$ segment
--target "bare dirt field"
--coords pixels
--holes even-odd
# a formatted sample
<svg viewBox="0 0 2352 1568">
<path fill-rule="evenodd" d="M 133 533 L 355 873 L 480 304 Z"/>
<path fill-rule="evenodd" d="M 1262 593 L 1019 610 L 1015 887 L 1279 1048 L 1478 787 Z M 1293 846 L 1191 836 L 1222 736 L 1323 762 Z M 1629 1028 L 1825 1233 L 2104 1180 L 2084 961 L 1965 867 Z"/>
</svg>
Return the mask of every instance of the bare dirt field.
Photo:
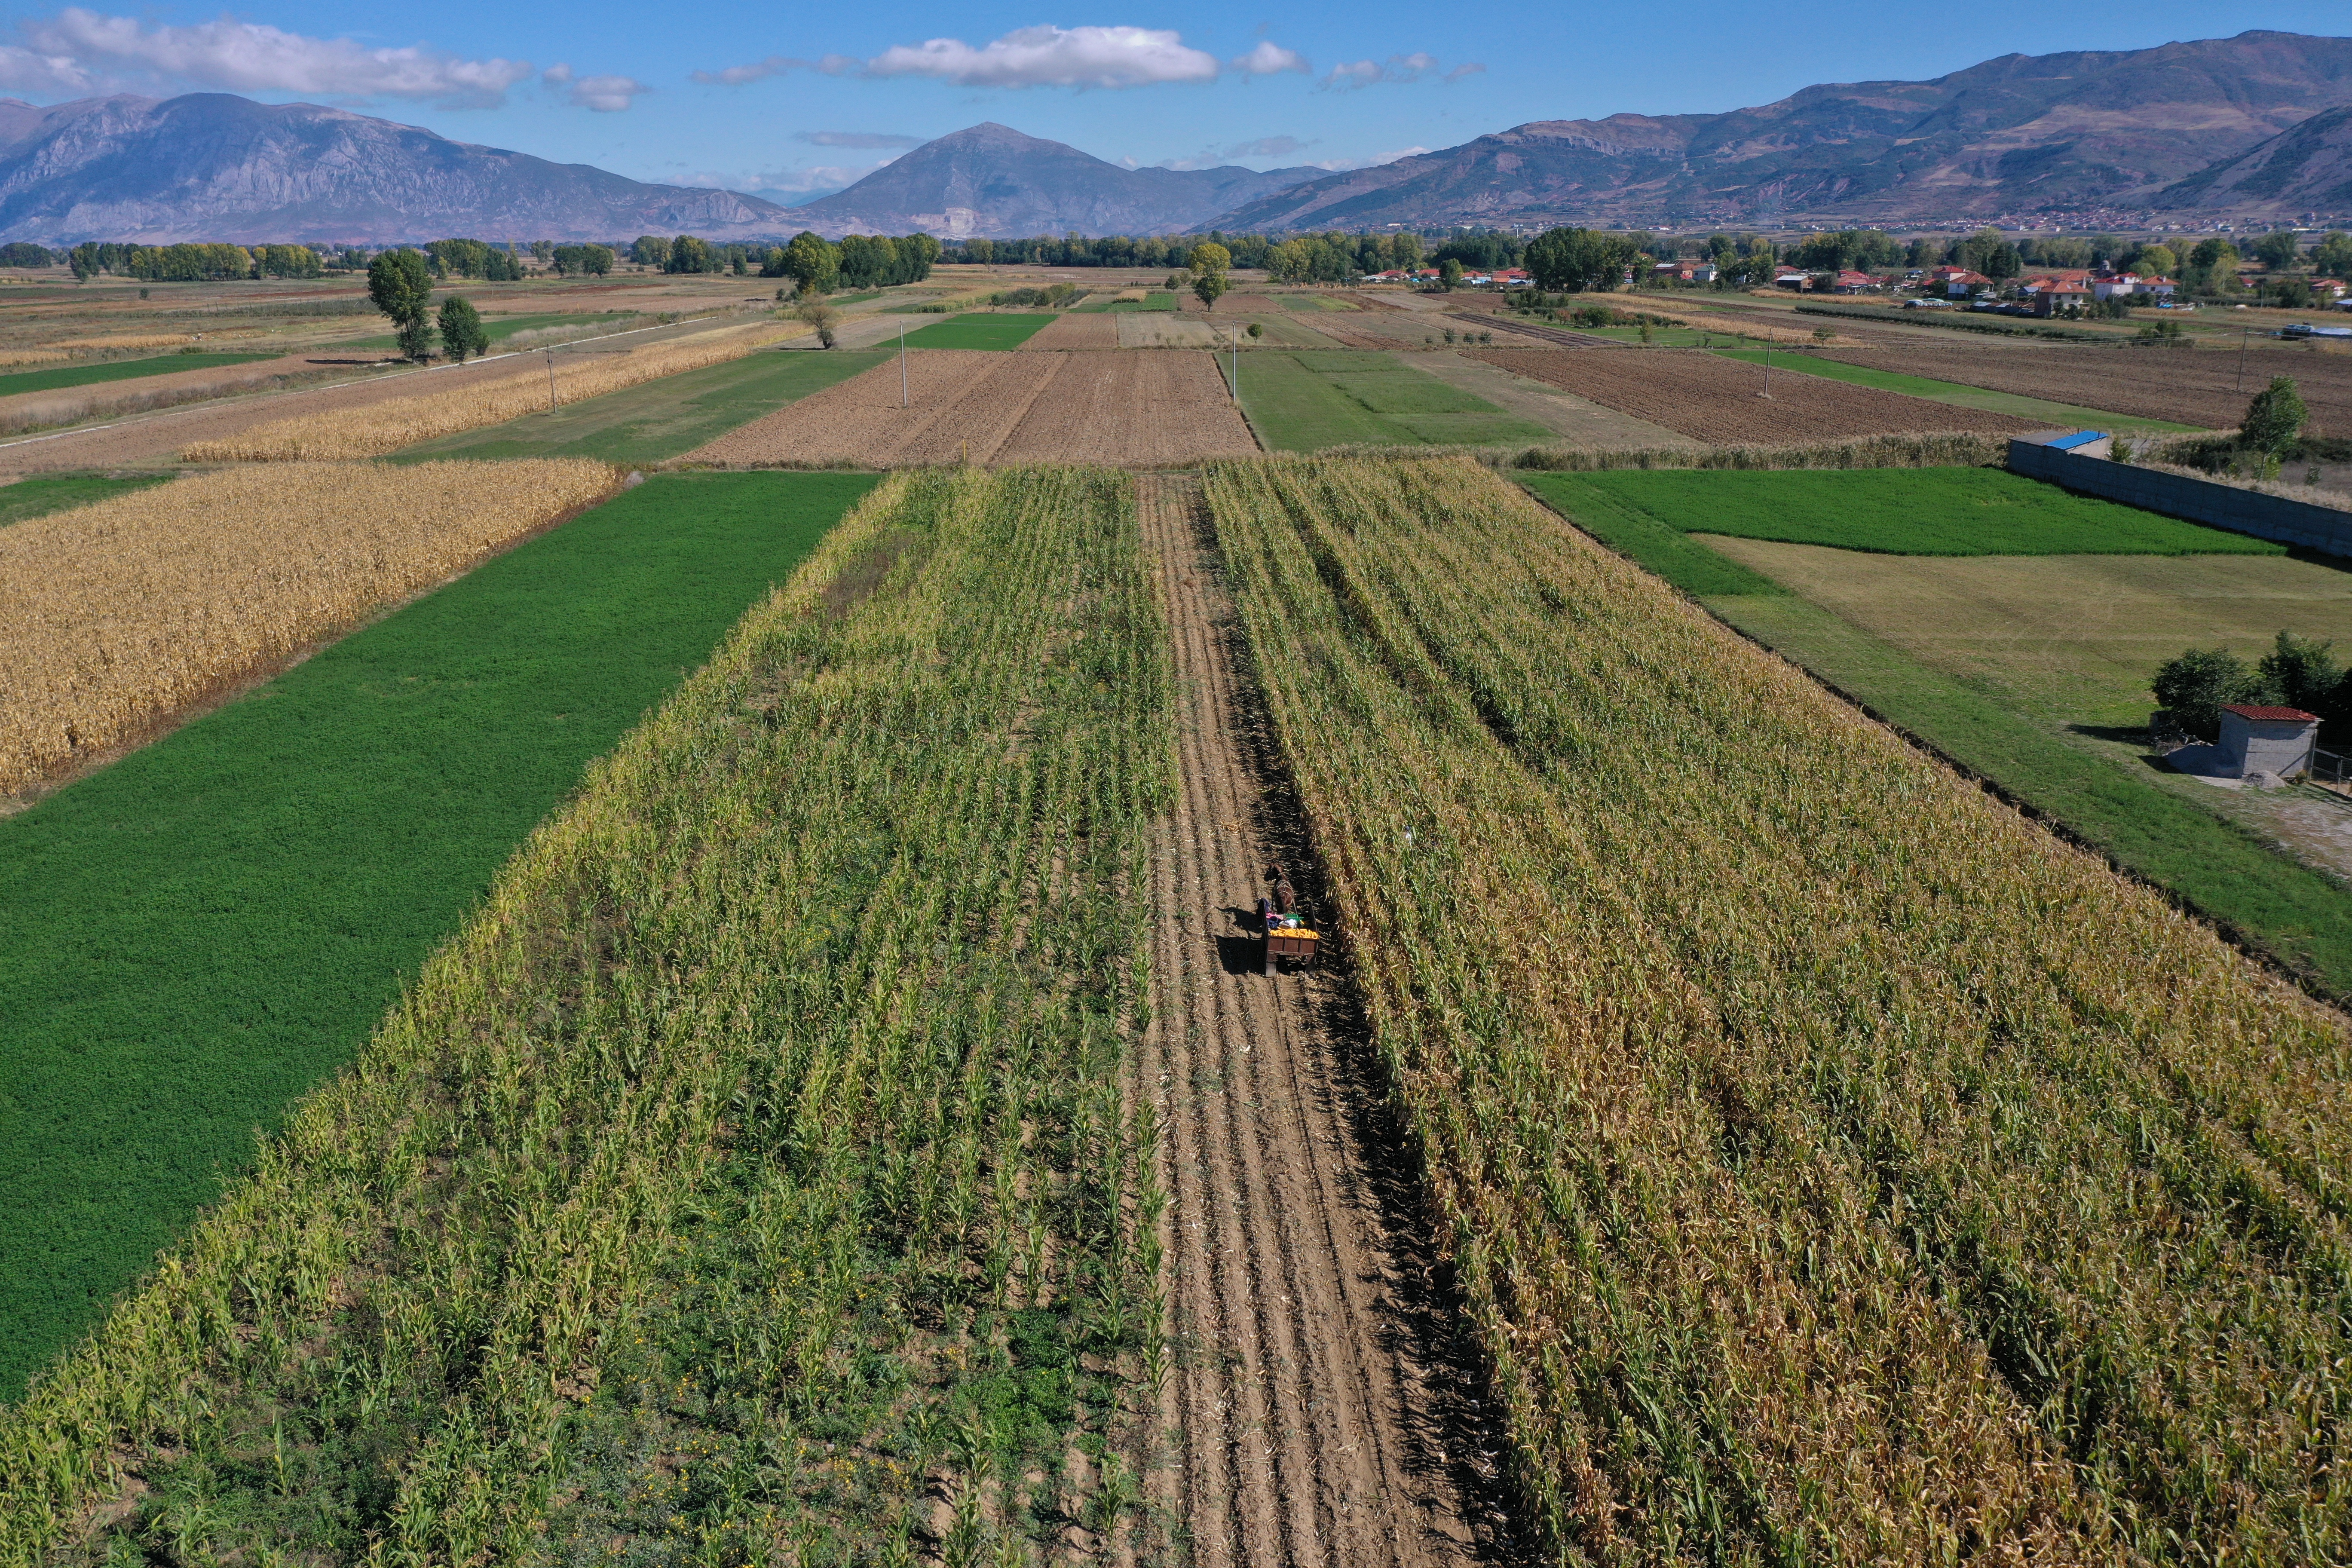
<svg viewBox="0 0 2352 1568">
<path fill-rule="evenodd" d="M 1418 353 L 1411 362 L 1412 367 L 1557 433 L 1571 446 L 1596 450 L 1696 447 L 1701 444 L 1666 428 L 1491 364 L 1463 357 L 1461 351 Z"/>
<path fill-rule="evenodd" d="M 1478 1404 L 1478 1380 L 1454 1329 L 1403 1150 L 1379 1107 L 1378 1068 L 1340 976 L 1328 968 L 1270 978 L 1258 973 L 1259 942 L 1242 929 L 1278 857 L 1313 899 L 1285 786 L 1270 764 L 1263 714 L 1233 655 L 1234 615 L 1184 479 L 1143 476 L 1139 499 L 1147 545 L 1157 554 L 1175 644 L 1181 791 L 1152 866 L 1156 930 L 1154 1006 L 1132 1091 L 1151 1100 L 1163 1126 L 1174 1371 L 1162 1399 L 1170 1448 L 1148 1472 L 1155 1513 L 1173 1519 L 1199 1568 L 1436 1568 L 1509 1558 L 1496 1464 L 1502 1438 Z"/>
<path fill-rule="evenodd" d="M 1165 311 L 1133 311 L 1115 313 L 1120 347 L 1128 348 L 1206 348 L 1219 341 L 1219 333 L 1212 330 L 1209 321 L 1197 313 L 1187 315 Z"/>
<path fill-rule="evenodd" d="M 1831 350 L 1824 356 L 1850 363 L 2213 429 L 2236 427 L 2252 394 L 2278 374 L 2294 377 L 2310 412 L 2313 432 L 2338 437 L 2352 436 L 2352 356 L 2276 346 L 2248 349 L 2242 376 L 2236 350 L 2205 346 L 2191 350 L 2021 343 L 1928 344 L 1886 341 L 1864 348 Z"/>
<path fill-rule="evenodd" d="M 1590 349 L 1532 350 L 1480 348 L 1465 351 L 1466 356 L 1555 386 L 1695 438 L 1714 443 L 1792 443 L 1919 431 L 1978 431 L 1994 434 L 2024 433 L 2034 426 L 2018 418 L 1801 374 L 1773 375 L 1769 400 L 1759 395 L 1764 381 L 1759 368 L 1702 351 Z"/>
<path fill-rule="evenodd" d="M 848 463 L 883 467 L 929 463 L 1093 462 L 1153 464 L 1256 454 L 1256 443 L 1229 399 L 1212 356 L 1205 353 L 1089 352 L 1030 353 L 932 350 L 907 356 L 908 406 L 901 406 L 900 366 L 893 362 L 814 395 L 690 452 L 687 461 L 740 467 L 784 464 Z"/>
<path fill-rule="evenodd" d="M 1108 350 L 1119 347 L 1118 315 L 1108 312 L 1065 313 L 1024 342 L 1018 348 L 1026 351 L 1077 350 Z"/>
</svg>

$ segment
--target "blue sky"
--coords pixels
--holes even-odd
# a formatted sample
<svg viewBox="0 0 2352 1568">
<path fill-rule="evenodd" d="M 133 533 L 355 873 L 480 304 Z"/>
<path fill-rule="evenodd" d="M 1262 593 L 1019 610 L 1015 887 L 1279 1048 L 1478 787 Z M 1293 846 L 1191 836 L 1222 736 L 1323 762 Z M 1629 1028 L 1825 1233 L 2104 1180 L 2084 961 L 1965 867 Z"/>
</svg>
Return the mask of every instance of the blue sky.
<svg viewBox="0 0 2352 1568">
<path fill-rule="evenodd" d="M 1307 13 L 1242 0 L 1181 5 L 1109 0 L 1076 14 L 1035 4 L 675 6 L 604 0 L 487 5 L 426 0 L 396 9 L 343 0 L 265 0 L 227 11 L 164 0 L 132 11 L 93 5 L 9 12 L 0 28 L 0 91 L 46 103 L 107 91 L 231 90 L 263 100 L 327 101 L 476 141 L 650 179 L 763 191 L 794 199 L 840 186 L 919 141 L 987 119 L 1133 163 L 1357 166 L 1537 119 L 1718 110 L 1769 101 L 1811 82 L 1937 76 L 2006 52 L 2046 53 L 2066 45 L 2126 49 L 2258 27 L 2342 35 L 2352 22 L 2344 0 L 2261 0 L 2221 17 L 2212 5 L 2156 0 L 2053 29 L 2048 8 L 1987 8 L 1948 26 L 1915 8 L 1852 26 L 1852 9 L 1688 0 L 1678 5 L 1456 9 L 1382 0 Z"/>
</svg>

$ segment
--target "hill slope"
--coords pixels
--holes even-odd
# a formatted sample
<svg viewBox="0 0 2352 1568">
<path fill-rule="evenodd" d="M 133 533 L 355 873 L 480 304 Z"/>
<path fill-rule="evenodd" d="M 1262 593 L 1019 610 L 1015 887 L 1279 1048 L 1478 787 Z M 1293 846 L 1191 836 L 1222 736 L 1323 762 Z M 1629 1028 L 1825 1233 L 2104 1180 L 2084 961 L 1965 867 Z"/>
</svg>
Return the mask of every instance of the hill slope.
<svg viewBox="0 0 2352 1568">
<path fill-rule="evenodd" d="M 782 207 L 729 191 L 645 184 L 583 164 L 560 164 L 509 151 L 450 141 L 428 131 L 312 104 L 267 105 L 228 94 L 204 93 L 161 100 L 120 95 L 44 107 L 0 99 L 0 240 L 317 241 L 377 244 L 461 234 L 489 239 L 600 239 L 683 231 L 731 238 L 791 233 Z"/>
<path fill-rule="evenodd" d="M 792 209 L 792 216 L 822 233 L 929 231 L 943 237 L 1057 236 L 1073 230 L 1088 235 L 1162 233 L 1182 230 L 1318 175 L 1312 167 L 1260 172 L 1234 166 L 1192 171 L 1122 167 L 1056 142 L 1034 138 L 993 122 L 985 122 L 928 142 L 846 189 Z"/>
<path fill-rule="evenodd" d="M 2152 205 L 2164 208 L 2287 216 L 2308 212 L 2334 213 L 2352 209 L 2352 105 L 2318 114 L 2232 158 L 2225 159 L 2162 191 Z"/>
<path fill-rule="evenodd" d="M 1763 221 L 1811 215 L 1876 222 L 2149 204 L 2156 193 L 2211 163 L 2237 155 L 2321 111 L 2352 102 L 2352 40 L 2252 30 L 2231 38 L 2169 44 L 2150 49 L 2002 57 L 1933 80 L 1817 85 L 1772 104 L 1717 114 L 1530 122 L 1457 147 L 1312 181 L 1222 215 L 1217 226 L 1239 230 L 1369 226 L 1393 222 L 1493 223 L 1563 218 L 1606 222 Z"/>
</svg>

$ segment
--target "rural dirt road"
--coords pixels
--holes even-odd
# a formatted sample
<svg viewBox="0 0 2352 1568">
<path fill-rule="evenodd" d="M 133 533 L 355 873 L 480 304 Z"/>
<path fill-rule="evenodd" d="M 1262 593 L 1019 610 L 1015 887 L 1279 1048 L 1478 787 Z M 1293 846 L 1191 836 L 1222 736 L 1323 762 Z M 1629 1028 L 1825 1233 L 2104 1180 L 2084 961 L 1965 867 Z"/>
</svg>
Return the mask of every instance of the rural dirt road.
<svg viewBox="0 0 2352 1568">
<path fill-rule="evenodd" d="M 1145 544 L 1156 553 L 1173 627 L 1181 780 L 1179 805 L 1154 857 L 1157 992 L 1137 1090 L 1154 1098 L 1164 1126 L 1174 1371 L 1163 1399 L 1167 1447 L 1149 1480 L 1153 1511 L 1181 1533 L 1199 1568 L 1403 1568 L 1490 1562 L 1509 1557 L 1494 1462 L 1500 1442 L 1472 1397 L 1477 1383 L 1434 1264 L 1411 1167 L 1379 1111 L 1370 1043 L 1351 1023 L 1345 985 L 1330 972 L 1268 979 L 1256 973 L 1258 944 L 1243 932 L 1273 858 L 1285 855 L 1304 895 L 1311 892 L 1299 845 L 1286 840 L 1254 689 L 1234 666 L 1234 613 L 1197 518 L 1198 485 L 1183 477 L 1139 477 Z"/>
</svg>

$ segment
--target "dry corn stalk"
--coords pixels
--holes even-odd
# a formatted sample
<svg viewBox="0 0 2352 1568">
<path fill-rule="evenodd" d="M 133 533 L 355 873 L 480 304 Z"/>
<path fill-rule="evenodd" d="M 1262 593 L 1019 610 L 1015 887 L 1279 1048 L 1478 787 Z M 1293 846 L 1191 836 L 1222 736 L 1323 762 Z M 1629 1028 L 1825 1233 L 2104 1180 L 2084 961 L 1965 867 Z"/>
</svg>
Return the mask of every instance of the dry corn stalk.
<svg viewBox="0 0 2352 1568">
<path fill-rule="evenodd" d="M 423 441 L 541 412 L 550 406 L 549 370 L 531 362 L 501 377 L 467 381 L 441 392 L 268 423 L 233 436 L 190 445 L 181 456 L 189 462 L 331 460 L 380 457 Z M 806 333 L 800 325 L 764 321 L 614 353 L 557 361 L 553 372 L 556 400 L 566 404 L 742 356 L 768 343 Z"/>
<path fill-rule="evenodd" d="M 7 367 L 62 363 L 75 356 L 65 352 L 57 350 L 0 350 L 0 367 Z"/>
<path fill-rule="evenodd" d="M 404 467 L 321 464 L 211 473 L 0 529 L 0 793 L 19 789 L 82 757 L 134 738 L 167 714 L 232 687 L 310 644 L 350 629 L 377 610 L 465 570 L 516 539 L 611 492 L 615 475 L 602 463 L 568 459 L 490 463 L 452 461 Z"/>
</svg>

